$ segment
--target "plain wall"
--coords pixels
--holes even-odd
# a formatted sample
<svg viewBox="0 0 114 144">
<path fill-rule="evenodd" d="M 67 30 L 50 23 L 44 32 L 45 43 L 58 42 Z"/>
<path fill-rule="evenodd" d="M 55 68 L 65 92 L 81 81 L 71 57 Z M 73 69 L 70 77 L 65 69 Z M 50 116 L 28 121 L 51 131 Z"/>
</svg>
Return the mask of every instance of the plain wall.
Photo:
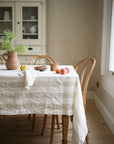
<svg viewBox="0 0 114 144">
<path fill-rule="evenodd" d="M 59 64 L 71 64 L 75 66 L 81 59 L 90 56 L 95 56 L 95 50 L 98 44 L 97 45 L 98 25 L 98 0 L 51 0 L 47 0 L 47 49 L 48 55 L 55 57 Z M 94 90 L 95 84 L 95 80 L 94 75 L 93 73 L 91 80 L 90 79 L 89 89 Z M 94 84 L 93 82 L 94 79 Z"/>
<path fill-rule="evenodd" d="M 78 61 L 85 57 L 89 56 L 93 56 L 96 48 L 97 42 L 96 38 L 97 36 L 97 18 L 98 0 L 48 0 L 47 7 L 47 44 L 48 44 L 47 48 L 48 54 L 55 57 L 60 64 L 72 64 L 75 66 Z"/>
</svg>

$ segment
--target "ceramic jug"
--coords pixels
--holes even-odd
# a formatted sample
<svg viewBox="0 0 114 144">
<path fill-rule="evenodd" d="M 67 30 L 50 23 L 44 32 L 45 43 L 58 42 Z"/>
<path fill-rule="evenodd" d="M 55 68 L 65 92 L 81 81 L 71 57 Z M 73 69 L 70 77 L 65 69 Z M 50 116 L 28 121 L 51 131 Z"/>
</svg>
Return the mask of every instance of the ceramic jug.
<svg viewBox="0 0 114 144">
<path fill-rule="evenodd" d="M 32 33 L 36 33 L 36 26 L 31 26 L 30 29 L 31 34 Z"/>
<path fill-rule="evenodd" d="M 8 51 L 7 53 L 3 54 L 3 58 L 6 62 L 6 66 L 8 70 L 15 70 L 19 68 L 20 64 L 19 60 L 18 59 L 17 52 L 15 51 Z M 4 57 L 7 56 L 7 59 Z"/>
</svg>

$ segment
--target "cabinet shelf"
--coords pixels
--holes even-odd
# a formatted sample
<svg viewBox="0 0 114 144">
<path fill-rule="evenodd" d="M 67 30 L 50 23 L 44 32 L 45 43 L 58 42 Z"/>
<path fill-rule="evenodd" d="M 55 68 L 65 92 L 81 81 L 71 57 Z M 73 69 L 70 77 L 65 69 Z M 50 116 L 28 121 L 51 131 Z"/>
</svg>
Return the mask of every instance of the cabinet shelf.
<svg viewBox="0 0 114 144">
<path fill-rule="evenodd" d="M 26 36 L 31 35 L 38 35 L 38 33 L 23 33 L 23 35 L 28 35 Z"/>
<path fill-rule="evenodd" d="M 6 36 L 2 33 L 0 33 L 0 36 Z"/>
<path fill-rule="evenodd" d="M 12 22 L 12 20 L 0 20 L 0 22 Z"/>
<path fill-rule="evenodd" d="M 38 22 L 38 20 L 37 19 L 33 20 L 29 20 L 31 19 L 27 20 L 23 20 L 23 22 Z"/>
</svg>

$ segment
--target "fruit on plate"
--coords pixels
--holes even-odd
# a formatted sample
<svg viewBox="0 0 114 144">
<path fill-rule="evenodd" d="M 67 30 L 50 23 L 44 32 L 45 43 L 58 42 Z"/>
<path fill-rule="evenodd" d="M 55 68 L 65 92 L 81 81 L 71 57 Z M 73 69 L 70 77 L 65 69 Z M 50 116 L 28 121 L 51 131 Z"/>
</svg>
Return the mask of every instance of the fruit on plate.
<svg viewBox="0 0 114 144">
<path fill-rule="evenodd" d="M 67 70 L 64 68 L 61 69 L 61 74 L 63 74 L 63 75 L 67 73 Z"/>
<path fill-rule="evenodd" d="M 37 66 L 33 68 L 36 70 L 43 71 L 47 69 L 47 67 L 43 65 L 41 66 Z"/>
<path fill-rule="evenodd" d="M 67 71 L 68 74 L 70 71 L 70 69 L 68 67 L 65 68 Z"/>
<path fill-rule="evenodd" d="M 57 67 L 59 68 L 56 68 L 56 73 L 59 74 L 61 73 L 61 68 Z"/>
<path fill-rule="evenodd" d="M 20 71 L 27 70 L 30 68 L 24 65 L 21 65 L 20 69 L 22 70 Z"/>
</svg>

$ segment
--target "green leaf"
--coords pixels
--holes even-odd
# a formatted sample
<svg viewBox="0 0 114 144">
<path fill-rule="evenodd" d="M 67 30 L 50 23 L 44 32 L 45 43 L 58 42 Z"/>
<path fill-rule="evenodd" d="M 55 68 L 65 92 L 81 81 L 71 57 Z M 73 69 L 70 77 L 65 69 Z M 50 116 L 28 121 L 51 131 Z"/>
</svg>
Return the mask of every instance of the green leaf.
<svg viewBox="0 0 114 144">
<path fill-rule="evenodd" d="M 2 50 L 13 51 L 13 45 L 7 41 L 3 41 L 5 42 L 1 42 L 0 45 L 0 50 Z"/>
<path fill-rule="evenodd" d="M 20 54 L 24 54 L 27 50 L 27 45 L 23 44 L 24 45 L 19 45 L 15 48 L 15 52 L 16 51 Z"/>
<path fill-rule="evenodd" d="M 15 41 L 15 35 L 13 33 L 13 31 L 12 33 L 9 29 L 8 31 L 4 31 L 4 36 L 5 34 L 4 41 L 0 42 L 0 50 L 14 51 L 16 51 L 20 54 L 24 54 L 25 53 L 27 49 L 27 45 L 23 44 L 24 45 L 18 45 L 14 50 L 13 45 L 12 43 L 14 39 Z"/>
<path fill-rule="evenodd" d="M 9 29 L 8 31 L 4 31 L 5 37 L 4 36 L 4 41 L 8 41 L 8 42 L 12 43 L 13 40 L 15 40 L 15 36 Z"/>
</svg>

